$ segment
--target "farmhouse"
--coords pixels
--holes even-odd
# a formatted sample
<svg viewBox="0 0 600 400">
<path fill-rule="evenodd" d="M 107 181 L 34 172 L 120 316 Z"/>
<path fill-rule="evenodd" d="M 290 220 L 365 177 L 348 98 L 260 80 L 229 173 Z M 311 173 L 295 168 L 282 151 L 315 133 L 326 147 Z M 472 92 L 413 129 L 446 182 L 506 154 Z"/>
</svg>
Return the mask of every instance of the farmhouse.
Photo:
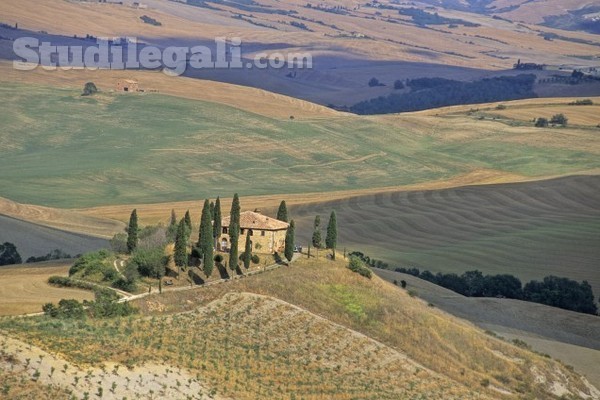
<svg viewBox="0 0 600 400">
<path fill-rule="evenodd" d="M 139 90 L 139 86 L 137 81 L 129 79 L 121 79 L 117 81 L 117 85 L 116 87 L 117 91 L 128 92 L 138 92 Z"/>
<path fill-rule="evenodd" d="M 286 232 L 289 226 L 288 223 L 272 218 L 268 217 L 257 212 L 247 211 L 240 214 L 240 234 L 238 244 L 238 251 L 243 252 L 245 247 L 246 237 L 250 235 L 253 251 L 257 253 L 271 253 L 280 252 L 284 250 Z M 222 231 L 218 239 L 217 246 L 219 251 L 228 251 L 230 247 L 230 239 L 229 235 L 230 225 L 230 217 L 226 217 L 222 219 Z"/>
</svg>

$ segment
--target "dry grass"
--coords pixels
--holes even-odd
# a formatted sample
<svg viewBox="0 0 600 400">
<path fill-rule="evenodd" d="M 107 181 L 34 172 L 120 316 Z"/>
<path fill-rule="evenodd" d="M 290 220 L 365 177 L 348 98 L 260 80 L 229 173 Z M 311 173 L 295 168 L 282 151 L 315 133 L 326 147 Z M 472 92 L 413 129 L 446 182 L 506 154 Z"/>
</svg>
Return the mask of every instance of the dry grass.
<svg viewBox="0 0 600 400">
<path fill-rule="evenodd" d="M 295 194 L 276 194 L 265 196 L 241 196 L 241 203 L 244 210 L 260 209 L 262 213 L 274 214 L 281 201 L 285 199 L 287 206 L 296 206 L 320 203 L 359 196 L 417 190 L 432 190 L 472 185 L 494 184 L 529 180 L 529 178 L 513 174 L 490 170 L 478 170 L 470 173 L 447 179 L 410 185 L 367 189 Z M 124 222 L 128 221 L 132 209 L 137 208 L 141 224 L 165 223 L 169 220 L 171 210 L 175 209 L 177 216 L 183 216 L 187 210 L 198 210 L 201 205 L 198 201 L 175 202 L 148 204 L 135 204 L 104 206 L 73 210 L 77 215 L 81 214 L 104 220 L 114 220 Z M 224 213 L 228 214 L 231 204 L 231 198 L 221 198 L 221 205 Z"/>
<path fill-rule="evenodd" d="M 49 302 L 57 303 L 61 299 L 93 300 L 94 296 L 91 292 L 82 290 L 66 288 L 60 288 L 48 285 L 47 281 L 50 276 L 57 275 L 62 275 L 66 276 L 70 265 L 63 262 L 47 262 L 41 263 L 0 268 L 0 308 L 0 315 L 16 315 L 41 312 L 42 305 Z"/>
<path fill-rule="evenodd" d="M 20 82 L 39 85 L 82 89 L 86 82 L 93 81 L 101 91 L 111 91 L 115 89 L 117 80 L 125 77 L 135 79 L 139 82 L 141 88 L 147 90 L 157 90 L 163 94 L 189 99 L 206 101 L 223 104 L 256 114 L 279 119 L 287 119 L 291 116 L 300 119 L 310 119 L 343 116 L 344 114 L 329 108 L 305 101 L 255 88 L 212 81 L 181 77 L 168 76 L 162 72 L 150 71 L 88 70 L 65 70 L 48 71 L 38 68 L 32 71 L 21 71 L 13 69 L 12 64 L 3 60 L 0 64 L 0 82 Z"/>
<path fill-rule="evenodd" d="M 106 321 L 53 321 L 42 318 L 0 321 L 2 328 L 10 334 L 50 352 L 60 352 L 68 362 L 97 366 L 107 361 L 133 366 L 145 361 L 182 367 L 201 378 L 209 388 L 216 388 L 218 394 L 240 399 L 264 397 L 275 398 L 337 399 L 366 398 L 378 399 L 423 396 L 427 398 L 505 398 L 498 390 L 551 399 L 555 385 L 562 385 L 574 394 L 588 393 L 598 397 L 578 376 L 557 363 L 486 335 L 469 324 L 449 316 L 376 277 L 369 280 L 347 270 L 344 261 L 333 262 L 322 260 L 298 260 L 293 266 L 211 287 L 147 297 L 137 303 L 144 316 Z M 64 331 L 69 331 L 74 340 L 64 338 Z"/>
<path fill-rule="evenodd" d="M 277 30 L 259 27 L 232 18 L 243 10 L 218 5 L 219 11 L 151 0 L 149 10 L 136 10 L 127 6 L 90 4 L 46 0 L 5 0 L 1 7 L 4 22 L 15 23 L 26 29 L 45 30 L 51 33 L 106 36 L 128 35 L 150 38 L 210 39 L 226 35 L 243 37 L 247 43 L 284 44 L 282 51 L 291 51 L 300 48 L 311 48 L 317 53 L 334 53 L 326 49 L 338 49 L 340 54 L 352 53 L 371 60 L 400 60 L 497 69 L 510 68 L 516 58 L 526 55 L 536 61 L 554 64 L 569 63 L 572 59 L 569 55 L 596 55 L 595 46 L 569 42 L 569 47 L 560 41 L 546 41 L 536 33 L 539 26 L 523 27 L 481 15 L 441 10 L 442 14 L 480 23 L 481 27 L 449 29 L 445 26 L 435 26 L 425 32 L 392 10 L 378 10 L 364 7 L 354 10 L 355 2 L 344 2 L 349 9 L 348 16 L 304 8 L 305 2 L 299 0 L 287 1 L 284 5 L 274 0 L 262 0 L 261 5 L 286 11 L 293 10 L 303 16 L 335 27 L 306 21 L 306 25 L 315 32 L 300 31 L 290 26 L 290 22 L 297 20 L 287 15 L 253 12 L 253 20 L 263 24 L 275 26 Z M 530 20 L 528 10 L 537 10 L 538 2 L 518 8 L 519 18 Z M 162 27 L 150 26 L 141 22 L 139 18 L 144 13 L 162 22 Z M 594 40 L 594 35 L 568 31 L 568 36 Z M 560 10 L 559 0 L 552 0 L 548 10 Z M 352 39 L 353 34 L 363 34 L 370 39 Z M 505 59 L 484 55 L 490 51 Z M 340 2 L 326 1 L 324 5 L 340 5 Z M 550 13 L 546 10 L 535 17 Z M 386 22 L 388 18 L 394 19 L 395 23 Z M 402 30 L 402 37 L 398 38 L 398 30 Z M 376 10 L 382 14 L 375 16 Z"/>
</svg>

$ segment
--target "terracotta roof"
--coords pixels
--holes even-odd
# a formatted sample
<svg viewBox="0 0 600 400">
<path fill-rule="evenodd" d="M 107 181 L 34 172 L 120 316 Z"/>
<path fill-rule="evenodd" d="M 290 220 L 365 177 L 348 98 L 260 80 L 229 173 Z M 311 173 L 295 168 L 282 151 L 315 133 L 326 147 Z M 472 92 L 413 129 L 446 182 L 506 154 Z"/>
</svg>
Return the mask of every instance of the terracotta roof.
<svg viewBox="0 0 600 400">
<path fill-rule="evenodd" d="M 255 212 L 249 211 L 244 212 L 240 213 L 240 228 L 245 229 L 279 230 L 287 229 L 290 225 L 288 223 L 272 218 L 266 216 Z M 226 217 L 222 219 L 222 227 L 229 227 L 230 221 L 230 217 Z"/>
<path fill-rule="evenodd" d="M 123 82 L 131 84 L 137 84 L 138 82 L 134 80 L 130 79 L 122 79 Z"/>
</svg>

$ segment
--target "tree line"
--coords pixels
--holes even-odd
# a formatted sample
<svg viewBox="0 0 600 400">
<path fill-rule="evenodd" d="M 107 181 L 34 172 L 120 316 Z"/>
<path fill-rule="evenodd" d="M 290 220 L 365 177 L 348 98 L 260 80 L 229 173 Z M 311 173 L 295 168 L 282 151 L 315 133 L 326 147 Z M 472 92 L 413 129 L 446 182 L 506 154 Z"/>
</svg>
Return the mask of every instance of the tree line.
<svg viewBox="0 0 600 400">
<path fill-rule="evenodd" d="M 334 108 L 359 114 L 379 114 L 416 111 L 454 105 L 484 103 L 538 97 L 532 89 L 537 77 L 533 74 L 522 74 L 515 76 L 505 76 L 483 79 L 471 82 L 465 82 L 441 78 L 421 78 L 408 81 L 407 86 L 412 90 L 408 93 L 393 93 L 387 96 L 382 96 L 372 99 L 363 101 L 349 107 L 334 107 Z"/>
<path fill-rule="evenodd" d="M 478 270 L 468 271 L 460 275 L 453 273 L 440 273 L 434 274 L 427 270 L 421 271 L 417 268 L 392 267 L 387 263 L 380 260 L 375 260 L 360 252 L 353 252 L 349 255 L 357 257 L 367 264 L 373 267 L 393 270 L 397 272 L 409 274 L 451 290 L 468 297 L 501 297 L 521 300 L 538 303 L 573 311 L 594 315 L 598 315 L 598 309 L 591 286 L 587 281 L 579 282 L 564 277 L 548 276 L 539 281 L 533 280 L 523 285 L 519 278 L 509 274 L 484 275 Z"/>
</svg>

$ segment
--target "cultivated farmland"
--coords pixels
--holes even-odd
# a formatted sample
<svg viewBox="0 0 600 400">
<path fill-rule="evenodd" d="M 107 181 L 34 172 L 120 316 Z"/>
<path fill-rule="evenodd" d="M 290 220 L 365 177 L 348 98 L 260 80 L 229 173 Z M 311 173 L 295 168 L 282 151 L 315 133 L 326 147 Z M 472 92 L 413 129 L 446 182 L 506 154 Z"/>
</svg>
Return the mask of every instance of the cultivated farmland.
<svg viewBox="0 0 600 400">
<path fill-rule="evenodd" d="M 0 308 L 0 315 L 17 315 L 27 313 L 37 313 L 42 311 L 42 305 L 49 302 L 57 302 L 62 299 L 92 300 L 94 296 L 92 292 L 76 289 L 52 287 L 47 282 L 49 277 L 55 275 L 67 275 L 70 265 L 61 260 L 34 264 L 0 267 Z"/>
<path fill-rule="evenodd" d="M 578 176 L 538 182 L 458 188 L 435 191 L 402 192 L 363 196 L 317 204 L 292 207 L 290 213 L 296 219 L 303 244 L 308 242 L 314 216 L 318 214 L 325 218 L 332 209 L 337 210 L 341 245 L 351 250 L 359 250 L 397 266 L 427 269 L 433 272 L 463 272 L 476 269 L 489 274 L 505 273 L 515 275 L 523 280 L 540 279 L 548 275 L 565 276 L 579 281 L 588 279 L 596 295 L 600 295 L 600 278 L 597 261 L 600 257 L 600 178 L 596 176 Z"/>
<path fill-rule="evenodd" d="M 554 139 L 540 142 L 536 128 L 511 127 L 495 121 L 475 121 L 467 116 L 389 116 L 384 118 L 343 115 L 331 118 L 299 121 L 269 118 L 219 104 L 178 98 L 156 94 L 122 95 L 108 92 L 92 97 L 80 97 L 80 91 L 8 83 L 0 88 L 0 98 L 8 100 L 0 121 L 5 128 L 0 134 L 0 167 L 4 172 L 0 180 L 3 196 L 19 202 L 70 208 L 99 205 L 145 203 L 188 200 L 229 194 L 234 191 L 244 195 L 317 192 L 404 185 L 447 179 L 483 169 L 530 177 L 577 173 L 600 167 L 598 155 L 600 139 L 594 130 L 565 130 L 542 133 Z M 69 119 L 63 117 L 64 108 L 69 108 Z"/>
</svg>

